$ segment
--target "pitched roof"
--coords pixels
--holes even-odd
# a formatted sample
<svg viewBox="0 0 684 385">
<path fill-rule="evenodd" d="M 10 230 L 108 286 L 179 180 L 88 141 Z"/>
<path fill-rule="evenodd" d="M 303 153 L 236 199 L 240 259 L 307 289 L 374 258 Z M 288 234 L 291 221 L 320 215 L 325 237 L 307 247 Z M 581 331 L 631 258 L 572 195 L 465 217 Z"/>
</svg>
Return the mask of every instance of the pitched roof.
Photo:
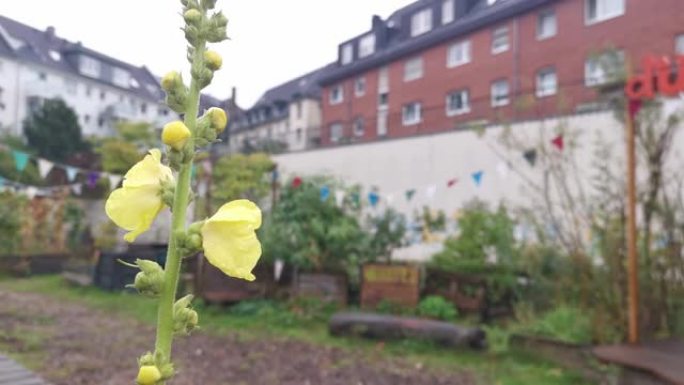
<svg viewBox="0 0 684 385">
<path fill-rule="evenodd" d="M 140 67 L 119 60 L 83 46 L 80 42 L 74 43 L 56 36 L 54 28 L 50 27 L 44 31 L 29 26 L 4 16 L 0 15 L 0 55 L 13 57 L 17 59 L 53 69 L 57 71 L 69 73 L 78 76 L 83 76 L 78 69 L 78 55 L 84 55 L 96 59 L 110 67 L 120 68 L 127 71 L 131 77 L 130 87 L 122 87 L 104 79 L 87 77 L 88 79 L 130 92 L 142 98 L 154 101 L 160 101 L 163 96 L 158 80 L 154 76 L 145 66 Z"/>
<path fill-rule="evenodd" d="M 250 110 L 265 106 L 269 106 L 281 102 L 288 103 L 293 100 L 299 98 L 319 98 L 321 91 L 319 83 L 320 77 L 324 75 L 335 64 L 329 64 L 325 66 L 270 89 L 264 93 Z"/>
</svg>

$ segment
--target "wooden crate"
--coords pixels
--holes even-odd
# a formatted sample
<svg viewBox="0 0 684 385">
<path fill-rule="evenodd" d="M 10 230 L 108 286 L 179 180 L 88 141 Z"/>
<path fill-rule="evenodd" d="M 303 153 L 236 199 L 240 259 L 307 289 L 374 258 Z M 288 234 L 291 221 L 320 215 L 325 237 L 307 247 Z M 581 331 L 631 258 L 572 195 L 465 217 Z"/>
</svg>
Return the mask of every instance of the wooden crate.
<svg viewBox="0 0 684 385">
<path fill-rule="evenodd" d="M 416 307 L 419 301 L 420 287 L 420 271 L 417 266 L 405 265 L 366 264 L 362 268 L 361 306 L 365 308 L 375 308 L 381 301 L 387 301 L 397 305 L 408 307 Z"/>
<path fill-rule="evenodd" d="M 347 296 L 348 288 L 346 276 L 336 274 L 314 273 L 305 273 L 295 272 L 292 282 L 292 295 L 296 297 L 315 298 L 325 302 L 332 302 L 341 305 L 346 305 L 348 300 Z"/>
<path fill-rule="evenodd" d="M 202 255 L 198 255 L 195 266 L 195 291 L 197 296 L 210 303 L 230 303 L 250 299 L 264 298 L 271 292 L 273 285 L 273 268 L 271 264 L 265 263 L 259 263 L 256 267 L 253 272 L 257 279 L 252 282 L 227 276 L 220 270 L 207 262 Z"/>
</svg>

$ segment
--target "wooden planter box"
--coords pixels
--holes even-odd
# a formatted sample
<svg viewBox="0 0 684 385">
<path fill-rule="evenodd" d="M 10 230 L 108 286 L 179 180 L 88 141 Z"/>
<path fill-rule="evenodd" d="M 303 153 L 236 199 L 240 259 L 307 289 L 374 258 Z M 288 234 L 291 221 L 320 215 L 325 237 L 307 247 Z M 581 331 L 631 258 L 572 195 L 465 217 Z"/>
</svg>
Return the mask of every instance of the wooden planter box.
<svg viewBox="0 0 684 385">
<path fill-rule="evenodd" d="M 306 298 L 314 298 L 326 302 L 336 303 L 343 306 L 347 304 L 348 298 L 348 285 L 346 276 L 334 274 L 316 273 L 307 273 L 295 272 L 292 281 L 291 293 L 293 297 Z"/>
<path fill-rule="evenodd" d="M 118 261 L 120 260 L 130 264 L 134 263 L 136 259 L 140 259 L 156 261 L 163 266 L 163 260 L 166 254 L 165 248 L 160 246 L 152 246 L 150 247 L 137 247 L 133 250 L 122 252 L 104 252 L 100 253 L 95 266 L 93 283 L 98 287 L 107 290 L 113 291 L 126 289 L 126 285 L 133 283 L 135 277 L 139 270 L 123 264 Z"/>
<path fill-rule="evenodd" d="M 198 255 L 196 262 L 196 271 L 194 275 L 195 289 L 195 294 L 206 302 L 213 303 L 230 303 L 250 299 L 254 299 L 265 298 L 273 289 L 274 285 L 273 270 L 273 265 L 266 263 L 259 263 L 256 267 L 253 272 L 257 279 L 252 282 L 227 276 L 220 270 L 207 262 L 202 255 Z"/>
<path fill-rule="evenodd" d="M 19 276 L 58 274 L 62 272 L 65 263 L 68 257 L 68 254 L 40 254 L 38 255 L 12 256 L 0 256 L 0 271 L 12 275 Z"/>
<path fill-rule="evenodd" d="M 417 266 L 405 265 L 371 264 L 362 266 L 361 303 L 362 308 L 375 308 L 383 301 L 387 301 L 397 305 L 413 308 L 417 306 L 420 299 L 420 271 Z"/>
</svg>

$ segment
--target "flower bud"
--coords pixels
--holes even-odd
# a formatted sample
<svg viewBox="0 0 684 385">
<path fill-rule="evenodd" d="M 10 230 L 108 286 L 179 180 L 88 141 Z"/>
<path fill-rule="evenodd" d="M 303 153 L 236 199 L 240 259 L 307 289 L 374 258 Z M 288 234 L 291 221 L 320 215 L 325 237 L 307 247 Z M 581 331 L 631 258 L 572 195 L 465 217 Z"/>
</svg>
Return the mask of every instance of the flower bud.
<svg viewBox="0 0 684 385">
<path fill-rule="evenodd" d="M 178 151 L 180 151 L 184 147 L 191 135 L 190 131 L 184 123 L 179 121 L 168 123 L 168 124 L 164 126 L 162 133 L 162 139 L 163 143 L 169 146 Z"/>
<path fill-rule="evenodd" d="M 216 2 L 218 0 L 202 0 L 202 6 L 206 9 L 211 9 L 215 8 Z"/>
<path fill-rule="evenodd" d="M 198 23 L 201 19 L 202 15 L 200 11 L 196 9 L 190 9 L 185 12 L 183 16 L 186 23 L 190 24 L 194 24 Z"/>
<path fill-rule="evenodd" d="M 140 269 L 140 272 L 135 277 L 133 285 L 127 285 L 127 287 L 135 288 L 140 294 L 150 296 L 156 296 L 161 293 L 164 282 L 164 277 L 165 277 L 163 268 L 157 263 L 153 261 L 137 259 L 135 264 L 123 263 L 128 266 Z"/>
<path fill-rule="evenodd" d="M 140 366 L 139 372 L 137 378 L 137 383 L 140 385 L 154 385 L 162 379 L 162 375 L 160 371 L 156 366 L 150 365 Z"/>
<path fill-rule="evenodd" d="M 209 118 L 211 123 L 211 127 L 219 134 L 224 131 L 227 125 L 228 121 L 228 117 L 226 113 L 223 109 L 215 107 L 211 107 L 206 113 Z"/>
<path fill-rule="evenodd" d="M 182 84 L 182 78 L 179 72 L 175 71 L 171 71 L 164 76 L 161 81 L 162 90 L 163 88 L 167 92 L 171 92 L 176 89 L 179 83 Z"/>
<path fill-rule="evenodd" d="M 206 66 L 213 71 L 219 70 L 221 68 L 222 64 L 222 58 L 220 54 L 214 51 L 209 50 L 204 52 L 204 57 Z"/>
<path fill-rule="evenodd" d="M 189 306 L 194 297 L 192 295 L 188 295 L 176 301 L 173 308 L 174 333 L 178 335 L 187 335 L 192 331 L 196 329 L 198 325 L 198 314 L 192 309 Z"/>
</svg>

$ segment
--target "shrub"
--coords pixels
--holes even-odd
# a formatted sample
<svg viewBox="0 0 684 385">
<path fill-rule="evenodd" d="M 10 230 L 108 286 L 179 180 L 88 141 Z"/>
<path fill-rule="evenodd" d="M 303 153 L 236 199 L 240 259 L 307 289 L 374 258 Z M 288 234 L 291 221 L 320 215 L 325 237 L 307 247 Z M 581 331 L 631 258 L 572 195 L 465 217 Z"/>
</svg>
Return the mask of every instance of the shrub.
<svg viewBox="0 0 684 385">
<path fill-rule="evenodd" d="M 422 316 L 440 320 L 449 321 L 453 320 L 457 317 L 458 313 L 454 305 L 440 296 L 427 296 L 418 304 L 418 314 Z"/>
<path fill-rule="evenodd" d="M 591 314 L 586 310 L 575 307 L 562 305 L 544 314 L 528 327 L 526 331 L 536 335 L 547 337 L 570 343 L 584 344 L 592 342 L 592 329 Z"/>
</svg>

